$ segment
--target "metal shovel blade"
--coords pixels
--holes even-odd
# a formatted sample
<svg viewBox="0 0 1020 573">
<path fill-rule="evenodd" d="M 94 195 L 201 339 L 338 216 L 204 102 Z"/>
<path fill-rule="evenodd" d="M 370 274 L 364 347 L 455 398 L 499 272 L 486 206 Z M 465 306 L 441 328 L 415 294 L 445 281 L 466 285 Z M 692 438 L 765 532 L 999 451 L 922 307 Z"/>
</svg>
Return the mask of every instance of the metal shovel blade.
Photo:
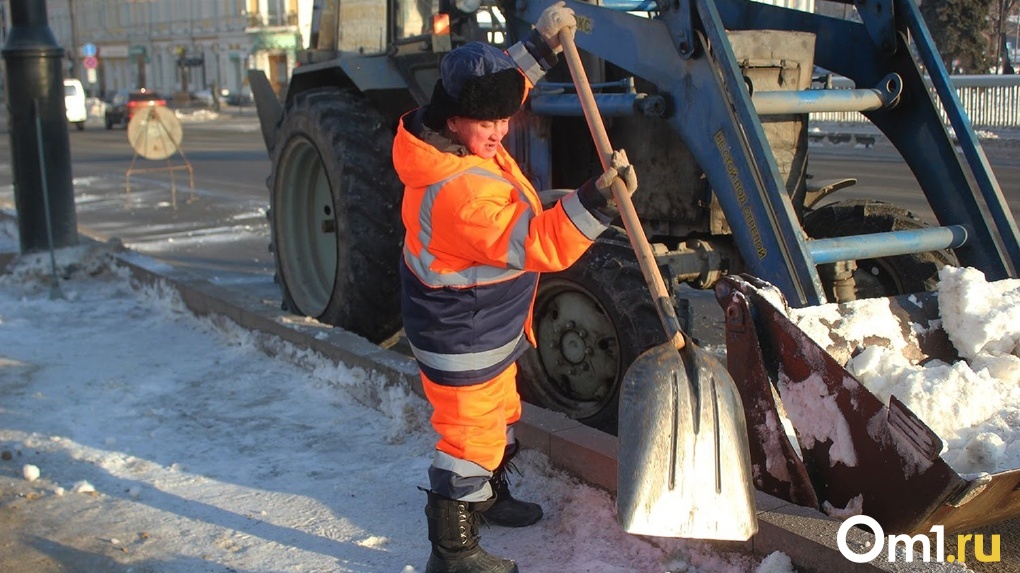
<svg viewBox="0 0 1020 573">
<path fill-rule="evenodd" d="M 734 382 L 726 369 L 713 355 L 691 343 L 679 351 L 669 343 L 646 350 L 625 373 L 620 395 L 617 511 L 619 523 L 629 533 L 655 536 L 723 540 L 748 540 L 757 530 L 746 425 L 742 404 Z"/>
<path fill-rule="evenodd" d="M 627 190 L 618 176 L 611 186 L 622 218 L 669 342 L 642 353 L 625 374 L 620 394 L 617 502 L 618 518 L 626 532 L 646 535 L 727 540 L 747 540 L 757 531 L 744 412 L 733 380 L 720 362 L 694 345 L 682 333 L 653 252 Z M 603 168 L 609 169 L 613 151 L 575 43 L 572 28 L 566 27 L 559 32 L 560 42 Z"/>
</svg>

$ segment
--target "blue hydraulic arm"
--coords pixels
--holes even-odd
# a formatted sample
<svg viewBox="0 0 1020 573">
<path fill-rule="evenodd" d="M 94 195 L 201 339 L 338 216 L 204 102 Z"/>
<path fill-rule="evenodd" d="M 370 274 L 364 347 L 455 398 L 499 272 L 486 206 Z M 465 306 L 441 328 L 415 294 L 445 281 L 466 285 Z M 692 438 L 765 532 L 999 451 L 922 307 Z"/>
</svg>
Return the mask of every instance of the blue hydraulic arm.
<svg viewBox="0 0 1020 573">
<path fill-rule="evenodd" d="M 941 225 L 965 230 L 967 241 L 951 243 L 961 264 L 978 268 L 991 280 L 1017 276 L 1020 265 L 1020 234 L 975 134 L 959 102 L 914 0 L 838 0 L 856 5 L 863 24 L 745 0 L 610 0 L 601 6 L 567 0 L 578 16 L 577 44 L 582 49 L 656 85 L 671 111 L 666 118 L 686 143 L 704 171 L 731 226 L 735 240 L 751 273 L 779 287 L 793 307 L 826 302 L 815 266 L 820 264 L 803 234 L 758 118 L 769 107 L 803 113 L 822 100 L 836 101 L 835 95 L 802 94 L 762 94 L 755 103 L 747 88 L 727 36 L 727 30 L 780 30 L 810 32 L 816 36 L 815 64 L 854 80 L 858 87 L 887 86 L 896 88 L 863 95 L 881 103 L 858 108 L 884 133 L 902 155 Z M 847 249 L 867 258 L 869 245 L 877 245 L 880 237 L 844 238 Z M 551 0 L 528 1 L 519 16 L 533 23 Z M 963 151 L 961 159 L 939 115 L 939 104 L 945 110 Z M 931 96 L 922 69 L 927 70 L 938 101 Z M 847 95 L 847 105 L 857 105 L 862 93 Z M 910 44 L 917 50 L 920 64 L 910 56 Z M 648 18 L 626 13 L 648 10 Z M 911 242 L 889 237 L 895 243 Z M 933 230 L 934 237 L 947 233 Z"/>
<path fill-rule="evenodd" d="M 1020 265 L 1020 235 L 999 186 L 934 46 L 933 41 L 913 0 L 856 1 L 863 24 L 742 0 L 715 0 L 726 29 L 771 29 L 810 32 L 816 35 L 816 65 L 849 78 L 859 86 L 873 85 L 892 72 L 902 78 L 903 92 L 896 107 L 863 112 L 886 136 L 897 149 L 917 179 L 920 187 L 940 224 L 965 226 L 969 232 L 968 242 L 954 250 L 961 264 L 981 269 L 991 281 L 1016 276 Z M 937 104 L 941 104 L 954 130 L 963 153 L 961 158 L 939 115 Z M 928 72 L 937 100 L 930 94 L 922 69 Z M 920 64 L 910 56 L 909 41 L 917 51 Z M 968 178 L 968 170 L 973 176 L 973 184 Z"/>
<path fill-rule="evenodd" d="M 686 143 L 706 175 L 729 221 L 737 244 L 751 273 L 779 287 L 793 307 L 825 303 L 823 288 L 792 205 L 763 132 L 715 6 L 710 0 L 680 1 L 669 6 L 652 19 L 568 0 L 578 19 L 577 45 L 587 52 L 608 61 L 656 85 L 661 95 L 668 95 L 673 112 L 666 118 Z M 550 1 L 529 2 L 520 16 L 533 23 Z M 696 32 L 694 15 L 698 15 L 704 28 Z"/>
</svg>

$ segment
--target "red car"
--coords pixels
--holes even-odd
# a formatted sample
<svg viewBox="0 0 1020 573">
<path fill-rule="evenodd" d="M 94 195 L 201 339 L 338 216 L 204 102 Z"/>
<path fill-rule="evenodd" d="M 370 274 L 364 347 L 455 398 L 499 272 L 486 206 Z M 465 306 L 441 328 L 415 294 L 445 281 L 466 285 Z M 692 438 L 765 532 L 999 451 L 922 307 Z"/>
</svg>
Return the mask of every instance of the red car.
<svg viewBox="0 0 1020 573">
<path fill-rule="evenodd" d="M 105 113 L 105 129 L 112 129 L 115 125 L 126 127 L 135 113 L 142 109 L 152 106 L 166 106 L 166 100 L 157 93 L 143 89 L 135 91 L 123 89 L 116 92 L 107 105 Z"/>
</svg>

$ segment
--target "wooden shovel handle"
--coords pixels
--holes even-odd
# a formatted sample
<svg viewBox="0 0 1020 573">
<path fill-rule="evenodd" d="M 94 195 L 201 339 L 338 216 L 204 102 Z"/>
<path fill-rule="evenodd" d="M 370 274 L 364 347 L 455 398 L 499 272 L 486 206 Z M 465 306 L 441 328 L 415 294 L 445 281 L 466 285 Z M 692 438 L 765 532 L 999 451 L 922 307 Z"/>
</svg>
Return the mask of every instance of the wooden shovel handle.
<svg viewBox="0 0 1020 573">
<path fill-rule="evenodd" d="M 627 233 L 636 254 L 638 262 L 646 282 L 651 292 L 661 322 L 671 343 L 679 350 L 685 346 L 685 340 L 668 291 L 655 260 L 655 258 L 629 194 L 621 180 L 617 177 L 612 184 L 612 191 Z M 570 28 L 563 28 L 559 34 L 561 45 L 590 130 L 604 170 L 609 168 L 613 150 L 574 41 L 574 31 Z"/>
</svg>

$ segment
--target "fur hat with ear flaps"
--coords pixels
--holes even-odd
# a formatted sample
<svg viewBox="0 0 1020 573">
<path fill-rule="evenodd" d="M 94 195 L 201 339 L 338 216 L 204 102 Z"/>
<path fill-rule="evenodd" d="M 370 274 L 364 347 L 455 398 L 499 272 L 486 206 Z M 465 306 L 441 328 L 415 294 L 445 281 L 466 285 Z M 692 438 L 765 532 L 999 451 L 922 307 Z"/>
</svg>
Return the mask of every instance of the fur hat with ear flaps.
<svg viewBox="0 0 1020 573">
<path fill-rule="evenodd" d="M 513 59 L 500 49 L 482 42 L 471 42 L 452 51 L 445 56 L 440 65 L 441 76 L 435 86 L 425 119 L 426 126 L 439 132 L 444 128 L 447 119 L 456 116 L 482 120 L 492 120 L 508 118 L 518 111 L 523 101 L 525 85 L 523 76 Z"/>
</svg>

